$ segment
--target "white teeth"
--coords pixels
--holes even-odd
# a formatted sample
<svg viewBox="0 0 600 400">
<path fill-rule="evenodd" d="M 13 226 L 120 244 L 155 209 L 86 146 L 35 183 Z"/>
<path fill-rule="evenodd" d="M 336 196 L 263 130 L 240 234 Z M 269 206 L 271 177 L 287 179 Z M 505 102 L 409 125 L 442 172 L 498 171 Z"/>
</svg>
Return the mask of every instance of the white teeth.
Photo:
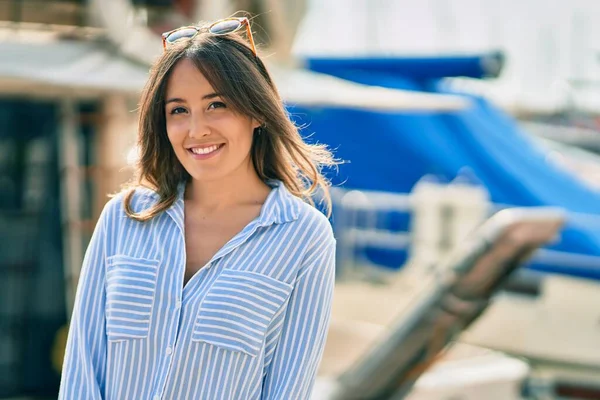
<svg viewBox="0 0 600 400">
<path fill-rule="evenodd" d="M 219 147 L 218 145 L 214 145 L 206 148 L 192 148 L 191 151 L 196 154 L 208 154 L 213 152 L 217 150 Z"/>
</svg>

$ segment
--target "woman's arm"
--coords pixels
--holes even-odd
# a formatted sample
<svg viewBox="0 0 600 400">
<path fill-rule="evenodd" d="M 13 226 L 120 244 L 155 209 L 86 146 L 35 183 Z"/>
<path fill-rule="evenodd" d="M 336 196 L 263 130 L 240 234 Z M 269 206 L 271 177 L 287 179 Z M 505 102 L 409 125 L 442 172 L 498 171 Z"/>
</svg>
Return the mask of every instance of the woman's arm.
<svg viewBox="0 0 600 400">
<path fill-rule="evenodd" d="M 335 276 L 335 240 L 329 228 L 325 237 L 313 239 L 313 247 L 307 256 L 301 268 L 288 306 L 280 339 L 264 379 L 263 392 L 263 400 L 288 399 L 308 399 L 312 390 L 317 370 L 323 354 L 330 318 Z"/>
<path fill-rule="evenodd" d="M 106 207 L 98 222 L 86 252 L 78 284 L 74 307 L 71 319 L 62 372 L 59 399 L 69 400 L 80 399 L 104 399 L 104 393 L 107 348 L 105 325 L 105 267 L 106 213 Z"/>
</svg>

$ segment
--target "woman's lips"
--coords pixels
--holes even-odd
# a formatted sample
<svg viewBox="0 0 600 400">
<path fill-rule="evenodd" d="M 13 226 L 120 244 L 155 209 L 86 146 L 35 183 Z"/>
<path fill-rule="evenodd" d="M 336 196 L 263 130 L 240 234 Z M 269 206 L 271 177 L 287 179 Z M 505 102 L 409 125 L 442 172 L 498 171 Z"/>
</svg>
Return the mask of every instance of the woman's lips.
<svg viewBox="0 0 600 400">
<path fill-rule="evenodd" d="M 213 157 L 221 151 L 225 144 L 220 144 L 216 145 L 200 147 L 189 148 L 188 151 L 194 159 L 202 160 L 207 159 Z"/>
</svg>

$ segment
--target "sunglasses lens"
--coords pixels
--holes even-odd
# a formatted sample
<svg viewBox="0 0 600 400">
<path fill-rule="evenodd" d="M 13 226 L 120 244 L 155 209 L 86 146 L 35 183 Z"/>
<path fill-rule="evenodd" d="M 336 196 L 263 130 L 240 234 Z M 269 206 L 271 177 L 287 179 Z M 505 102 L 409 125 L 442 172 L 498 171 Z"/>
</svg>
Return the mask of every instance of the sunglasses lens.
<svg viewBox="0 0 600 400">
<path fill-rule="evenodd" d="M 226 20 L 218 22 L 213 25 L 209 28 L 210 33 L 217 35 L 222 34 L 226 34 L 231 33 L 237 30 L 241 26 L 241 22 L 237 20 L 232 19 L 230 20 Z"/>
<path fill-rule="evenodd" d="M 185 38 L 191 38 L 197 34 L 197 30 L 192 28 L 185 28 L 176 31 L 167 36 L 166 41 L 168 43 L 173 43 L 180 39 Z"/>
</svg>

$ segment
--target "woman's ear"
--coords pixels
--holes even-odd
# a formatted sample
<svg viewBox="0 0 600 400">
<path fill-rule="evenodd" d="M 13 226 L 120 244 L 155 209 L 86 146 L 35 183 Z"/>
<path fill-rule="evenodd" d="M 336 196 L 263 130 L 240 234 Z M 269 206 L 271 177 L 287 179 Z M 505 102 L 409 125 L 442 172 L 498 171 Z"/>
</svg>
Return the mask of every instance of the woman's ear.
<svg viewBox="0 0 600 400">
<path fill-rule="evenodd" d="M 264 127 L 265 123 L 253 118 L 252 121 L 252 125 L 253 129 L 256 129 L 260 127 Z"/>
</svg>

